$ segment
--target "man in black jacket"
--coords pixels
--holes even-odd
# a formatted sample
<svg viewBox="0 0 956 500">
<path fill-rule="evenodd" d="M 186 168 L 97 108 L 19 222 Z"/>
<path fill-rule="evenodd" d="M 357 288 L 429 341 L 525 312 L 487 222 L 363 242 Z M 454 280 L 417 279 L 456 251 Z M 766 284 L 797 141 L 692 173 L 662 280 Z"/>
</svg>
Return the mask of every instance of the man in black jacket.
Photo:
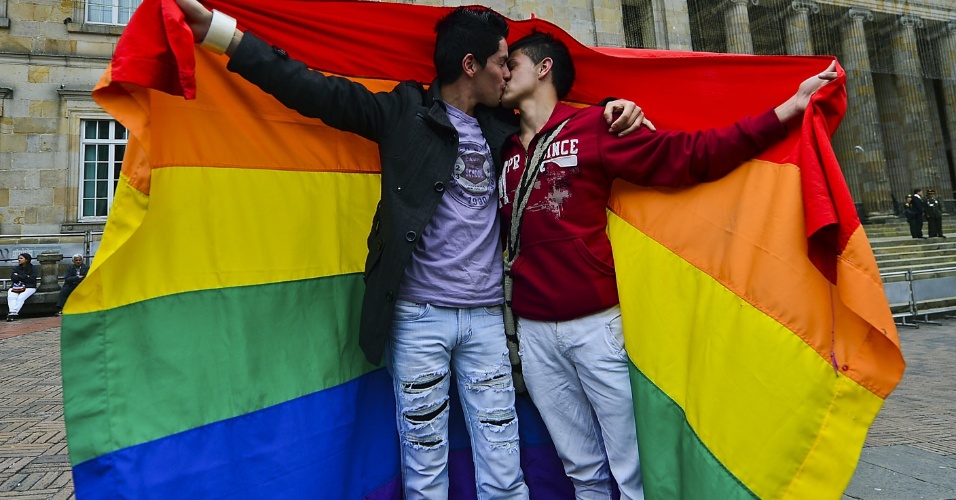
<svg viewBox="0 0 956 500">
<path fill-rule="evenodd" d="M 253 35 L 235 29 L 235 21 L 219 12 L 211 13 L 195 0 L 177 0 L 198 42 L 205 48 L 231 56 L 227 67 L 305 116 L 319 118 L 331 127 L 357 134 L 378 143 L 381 163 L 382 198 L 372 223 L 365 272 L 366 285 L 360 328 L 360 344 L 369 360 L 376 364 L 384 357 L 394 382 L 401 447 L 405 498 L 446 498 L 448 494 L 448 393 L 454 372 L 472 442 L 478 498 L 526 498 L 529 494 L 520 468 L 513 384 L 503 325 L 502 255 L 497 214 L 497 178 L 501 171 L 500 149 L 505 139 L 517 130 L 514 114 L 498 107 L 509 73 L 506 63 L 508 25 L 502 16 L 486 8 L 458 8 L 436 24 L 435 66 L 438 77 L 427 90 L 419 82 L 401 82 L 391 92 L 375 93 L 350 80 L 324 76 Z M 608 103 L 605 115 L 614 130 L 637 128 L 642 113 L 629 102 Z M 613 110 L 625 110 L 618 122 L 613 120 Z"/>
<path fill-rule="evenodd" d="M 922 230 L 925 216 L 925 205 L 922 196 L 922 188 L 916 188 L 913 193 L 911 203 L 911 210 L 914 218 L 910 221 L 911 235 L 913 238 L 922 239 L 924 238 Z"/>
<path fill-rule="evenodd" d="M 72 258 L 73 266 L 68 267 L 64 275 L 64 283 L 59 294 L 58 300 L 56 305 L 57 309 L 57 315 L 61 315 L 66 301 L 71 294 L 88 273 L 89 266 L 84 264 L 83 256 L 79 254 L 75 254 Z"/>
</svg>

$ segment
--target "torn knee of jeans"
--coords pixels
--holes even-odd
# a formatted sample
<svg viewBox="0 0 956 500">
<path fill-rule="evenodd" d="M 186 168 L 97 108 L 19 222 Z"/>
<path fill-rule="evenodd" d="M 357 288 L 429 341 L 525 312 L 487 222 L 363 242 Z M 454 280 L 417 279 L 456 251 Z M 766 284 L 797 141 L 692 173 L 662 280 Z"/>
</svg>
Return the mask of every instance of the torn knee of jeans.
<svg viewBox="0 0 956 500">
<path fill-rule="evenodd" d="M 443 447 L 446 441 L 441 433 L 435 432 L 436 428 L 447 428 L 444 424 L 434 425 L 436 420 L 447 414 L 449 403 L 447 396 L 443 401 L 433 404 L 426 405 L 403 411 L 403 417 L 409 425 L 404 437 L 408 445 L 416 449 L 433 449 Z"/>
<path fill-rule="evenodd" d="M 515 424 L 516 420 L 515 408 L 504 408 L 506 409 L 484 410 L 478 410 L 478 417 L 479 425 L 484 428 L 488 428 L 494 432 L 503 432 L 506 428 Z"/>
<path fill-rule="evenodd" d="M 448 409 L 449 402 L 447 396 L 444 400 L 412 409 L 405 410 L 403 413 L 404 418 L 414 427 L 423 425 L 433 421 Z"/>
<path fill-rule="evenodd" d="M 506 392 L 513 391 L 513 384 L 509 367 L 508 371 L 504 370 L 481 377 L 468 380 L 466 387 L 470 390 L 481 392 L 487 390 L 493 390 L 497 392 Z"/>
<path fill-rule="evenodd" d="M 511 454 L 517 453 L 519 449 L 519 439 L 509 439 L 507 440 L 496 441 L 494 440 L 488 440 L 489 447 L 494 450 L 507 450 Z"/>
<path fill-rule="evenodd" d="M 428 434 L 420 436 L 406 436 L 406 444 L 416 450 L 438 449 L 444 446 L 445 442 L 442 436 L 438 434 Z"/>
<path fill-rule="evenodd" d="M 401 380 L 401 387 L 403 394 L 412 399 L 425 395 L 441 385 L 449 377 L 447 372 L 436 373 L 421 375 L 413 379 Z"/>
<path fill-rule="evenodd" d="M 486 410 L 478 410 L 477 415 L 479 428 L 482 430 L 489 447 L 493 450 L 506 450 L 510 453 L 518 453 L 519 443 L 517 428 L 516 409 L 512 408 L 506 408 Z"/>
</svg>

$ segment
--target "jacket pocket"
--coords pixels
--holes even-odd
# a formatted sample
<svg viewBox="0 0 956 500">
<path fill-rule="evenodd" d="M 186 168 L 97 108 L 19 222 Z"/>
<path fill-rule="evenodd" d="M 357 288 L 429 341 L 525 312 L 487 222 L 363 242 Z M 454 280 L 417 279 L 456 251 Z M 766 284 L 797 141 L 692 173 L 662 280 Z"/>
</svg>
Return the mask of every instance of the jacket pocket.
<svg viewBox="0 0 956 500">
<path fill-rule="evenodd" d="M 579 257 L 592 268 L 596 271 L 604 275 L 613 276 L 615 273 L 613 266 L 603 261 L 594 255 L 581 238 L 574 238 L 573 243 L 574 247 Z"/>
</svg>

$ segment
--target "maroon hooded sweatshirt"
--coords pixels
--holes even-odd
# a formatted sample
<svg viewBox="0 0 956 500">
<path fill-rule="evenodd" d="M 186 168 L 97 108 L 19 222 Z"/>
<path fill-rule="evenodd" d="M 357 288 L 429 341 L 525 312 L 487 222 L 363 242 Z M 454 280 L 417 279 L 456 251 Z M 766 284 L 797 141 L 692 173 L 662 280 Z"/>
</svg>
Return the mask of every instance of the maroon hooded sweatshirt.
<svg viewBox="0 0 956 500">
<path fill-rule="evenodd" d="M 727 127 L 691 133 L 675 131 L 651 131 L 644 127 L 622 138 L 609 133 L 600 107 L 576 108 L 558 102 L 546 126 L 532 140 L 527 153 L 516 135 L 508 139 L 503 148 L 504 168 L 500 187 L 502 226 L 505 236 L 510 232 L 515 193 L 526 165 L 542 137 L 566 119 L 571 118 L 546 151 L 520 227 L 520 250 L 511 270 L 513 281 L 512 308 L 518 317 L 544 321 L 565 321 L 595 313 L 619 304 L 611 246 L 608 238 L 606 209 L 613 180 L 619 178 L 641 186 L 681 187 L 718 179 L 785 136 L 787 132 L 772 109 L 756 117 L 747 118 Z"/>
</svg>

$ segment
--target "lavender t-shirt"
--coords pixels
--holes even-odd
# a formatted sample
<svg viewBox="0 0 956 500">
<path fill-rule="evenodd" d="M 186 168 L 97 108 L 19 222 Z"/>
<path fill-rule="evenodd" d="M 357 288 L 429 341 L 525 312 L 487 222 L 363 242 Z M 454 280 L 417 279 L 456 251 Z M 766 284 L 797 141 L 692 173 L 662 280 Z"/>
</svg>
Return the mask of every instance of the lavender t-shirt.
<svg viewBox="0 0 956 500">
<path fill-rule="evenodd" d="M 458 157 L 452 179 L 446 183 L 446 189 L 432 218 L 425 227 L 408 265 L 398 295 L 402 300 L 448 307 L 475 307 L 503 304 L 502 276 L 502 252 L 499 235 L 500 228 L 497 213 L 497 201 L 495 169 L 490 149 L 482 134 L 476 119 L 446 103 L 447 116 L 459 135 Z"/>
</svg>

